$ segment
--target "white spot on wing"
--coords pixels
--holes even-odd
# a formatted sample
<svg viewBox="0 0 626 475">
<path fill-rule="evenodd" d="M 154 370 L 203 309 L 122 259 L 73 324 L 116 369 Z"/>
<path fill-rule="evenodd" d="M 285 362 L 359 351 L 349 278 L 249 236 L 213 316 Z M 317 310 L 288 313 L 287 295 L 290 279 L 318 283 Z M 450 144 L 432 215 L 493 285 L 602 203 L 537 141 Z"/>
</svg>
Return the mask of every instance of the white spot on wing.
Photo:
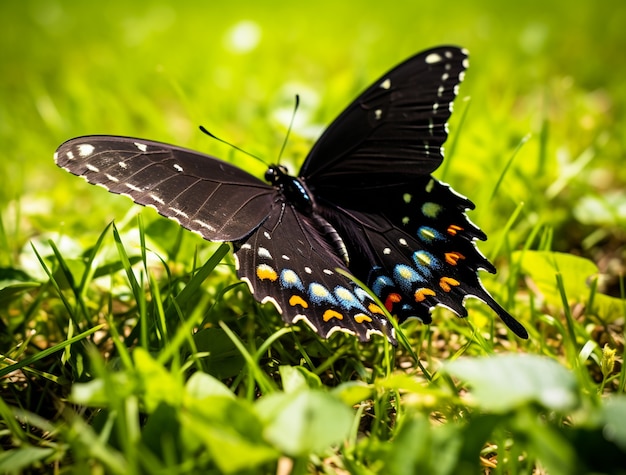
<svg viewBox="0 0 626 475">
<path fill-rule="evenodd" d="M 383 249 L 383 254 L 387 255 L 391 254 L 391 249 L 387 247 Z"/>
<path fill-rule="evenodd" d="M 305 272 L 309 274 L 313 273 L 312 272 L 312 269 L 311 268 L 307 266 L 307 267 L 304 268 Z"/>
<path fill-rule="evenodd" d="M 78 147 L 78 152 L 81 157 L 87 157 L 91 155 L 95 149 L 91 144 L 80 144 L 76 147 Z"/>
<path fill-rule="evenodd" d="M 125 186 L 130 189 L 137 192 L 141 192 L 144 191 L 140 188 L 134 185 L 129 183 L 125 183 Z"/>
<path fill-rule="evenodd" d="M 389 78 L 387 78 L 380 84 L 380 88 L 387 90 L 390 89 L 391 85 L 391 82 Z"/>
<path fill-rule="evenodd" d="M 66 157 L 70 160 L 74 160 L 74 155 L 72 151 L 68 151 L 66 154 Z"/>
<path fill-rule="evenodd" d="M 382 110 L 380 109 L 376 109 L 374 112 L 376 120 L 380 120 L 382 116 Z"/>
<path fill-rule="evenodd" d="M 429 64 L 432 64 L 440 62 L 443 59 L 439 54 L 435 53 L 431 53 L 425 58 L 425 62 Z"/>
<path fill-rule="evenodd" d="M 119 163 L 118 161 L 118 165 L 122 168 L 125 169 L 129 166 L 124 162 L 120 161 Z"/>
<path fill-rule="evenodd" d="M 183 211 L 177 208 L 171 207 L 167 208 L 176 214 L 176 215 L 181 216 L 187 219 L 189 219 L 189 216 Z"/>
<path fill-rule="evenodd" d="M 263 247 L 259 247 L 257 253 L 259 257 L 263 258 L 272 259 L 271 253 L 265 248 Z"/>
<path fill-rule="evenodd" d="M 134 142 L 134 144 L 140 151 L 145 152 L 147 151 L 147 145 L 142 143 L 136 142 Z"/>
<path fill-rule="evenodd" d="M 173 167 L 179 172 L 183 172 L 183 168 L 179 165 L 178 164 L 174 164 Z"/>
<path fill-rule="evenodd" d="M 288 261 L 290 260 L 289 256 L 285 255 L 280 256 L 283 257 L 281 258 Z"/>
<path fill-rule="evenodd" d="M 400 238 L 398 241 L 400 245 L 405 246 L 407 246 L 408 245 L 406 240 L 404 238 Z"/>
<path fill-rule="evenodd" d="M 252 246 L 248 243 L 244 244 L 240 247 L 240 249 L 247 250 L 251 249 Z"/>
<path fill-rule="evenodd" d="M 213 232 L 217 230 L 214 227 L 203 221 L 195 219 L 193 222 L 208 230 Z M 249 244 L 245 244 L 240 248 L 244 248 L 245 246 L 249 246 L 245 248 L 248 249 L 251 247 Z"/>
<path fill-rule="evenodd" d="M 332 275 L 335 273 L 329 269 L 324 269 L 323 272 L 328 275 Z"/>
<path fill-rule="evenodd" d="M 116 183 L 119 182 L 119 179 L 107 173 L 105 175 L 107 179 L 109 179 L 111 181 Z"/>
<path fill-rule="evenodd" d="M 87 164 L 85 165 L 88 170 L 95 172 L 100 172 L 100 169 L 90 164 Z"/>
<path fill-rule="evenodd" d="M 269 232 L 266 231 L 263 233 L 265 238 L 269 240 L 271 240 L 271 236 Z"/>
<path fill-rule="evenodd" d="M 166 204 L 165 203 L 160 197 L 155 194 L 149 194 L 150 199 L 151 198 L 158 203 L 162 205 Z"/>
</svg>

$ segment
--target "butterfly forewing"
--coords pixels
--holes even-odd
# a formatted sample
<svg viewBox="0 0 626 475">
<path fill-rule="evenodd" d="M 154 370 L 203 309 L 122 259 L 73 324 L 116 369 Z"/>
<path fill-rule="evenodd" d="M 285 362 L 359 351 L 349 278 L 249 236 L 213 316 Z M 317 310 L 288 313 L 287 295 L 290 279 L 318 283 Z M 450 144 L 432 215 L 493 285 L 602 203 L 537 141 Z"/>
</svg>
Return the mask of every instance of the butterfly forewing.
<svg viewBox="0 0 626 475">
<path fill-rule="evenodd" d="M 127 195 L 137 203 L 153 207 L 161 214 L 178 222 L 184 227 L 200 234 L 206 239 L 214 241 L 234 241 L 248 236 L 265 219 L 276 196 L 276 190 L 243 170 L 213 157 L 189 150 L 157 142 L 133 138 L 112 136 L 87 136 L 72 139 L 61 145 L 55 155 L 56 164 L 72 173 L 83 177 L 90 183 L 100 185 L 114 193 Z"/>
<path fill-rule="evenodd" d="M 324 132 L 307 157 L 300 173 L 315 193 L 336 203 L 346 202 L 354 192 L 360 196 L 364 193 L 377 192 L 388 187 L 396 188 L 423 178 L 439 166 L 443 158 L 441 148 L 447 137 L 446 123 L 450 116 L 453 101 L 467 65 L 467 51 L 456 47 L 446 45 L 417 54 L 379 78 L 349 106 Z"/>
</svg>

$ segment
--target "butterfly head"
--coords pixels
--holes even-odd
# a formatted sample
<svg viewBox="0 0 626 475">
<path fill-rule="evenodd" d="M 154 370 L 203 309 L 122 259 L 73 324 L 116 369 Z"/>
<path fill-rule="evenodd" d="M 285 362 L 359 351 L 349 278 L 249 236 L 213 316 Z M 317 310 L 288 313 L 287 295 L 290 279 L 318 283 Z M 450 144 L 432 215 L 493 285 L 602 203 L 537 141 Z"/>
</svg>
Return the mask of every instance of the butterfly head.
<svg viewBox="0 0 626 475">
<path fill-rule="evenodd" d="M 284 181 L 285 177 L 289 176 L 288 170 L 285 166 L 279 165 L 274 165 L 269 167 L 265 174 L 265 180 L 271 184 L 275 186 L 279 185 Z"/>
</svg>

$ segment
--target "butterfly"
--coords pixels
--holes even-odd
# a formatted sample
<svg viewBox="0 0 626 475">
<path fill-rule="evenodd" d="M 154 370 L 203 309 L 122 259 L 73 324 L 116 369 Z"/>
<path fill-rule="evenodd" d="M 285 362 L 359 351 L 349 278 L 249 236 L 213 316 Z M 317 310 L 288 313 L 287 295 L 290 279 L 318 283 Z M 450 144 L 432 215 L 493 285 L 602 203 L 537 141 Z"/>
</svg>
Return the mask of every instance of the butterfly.
<svg viewBox="0 0 626 475">
<path fill-rule="evenodd" d="M 395 331 L 377 301 L 355 281 L 365 282 L 389 313 L 401 322 L 414 317 L 427 324 L 432 323 L 431 312 L 437 305 L 446 307 L 462 317 L 468 316 L 464 304 L 466 297 L 475 297 L 489 305 L 518 337 L 528 338 L 527 330 L 493 299 L 479 281 L 479 268 L 495 274 L 495 268 L 478 250 L 474 241 L 487 239 L 485 234 L 467 218 L 465 211 L 474 207 L 473 203 L 430 175 L 442 162 L 448 119 L 468 62 L 468 51 L 454 46 L 441 46 L 416 54 L 383 75 L 353 101 L 322 134 L 306 158 L 297 177 L 289 175 L 285 166 L 269 166 L 263 181 L 237 167 L 206 154 L 150 140 L 116 136 L 94 135 L 74 138 L 62 144 L 55 153 L 56 165 L 114 193 L 126 195 L 139 204 L 148 206 L 208 240 L 233 242 L 238 277 L 247 283 L 256 300 L 273 304 L 288 324 L 303 322 L 324 338 L 340 330 L 367 342 L 374 333 L 385 336 L 396 345 Z"/>
</svg>

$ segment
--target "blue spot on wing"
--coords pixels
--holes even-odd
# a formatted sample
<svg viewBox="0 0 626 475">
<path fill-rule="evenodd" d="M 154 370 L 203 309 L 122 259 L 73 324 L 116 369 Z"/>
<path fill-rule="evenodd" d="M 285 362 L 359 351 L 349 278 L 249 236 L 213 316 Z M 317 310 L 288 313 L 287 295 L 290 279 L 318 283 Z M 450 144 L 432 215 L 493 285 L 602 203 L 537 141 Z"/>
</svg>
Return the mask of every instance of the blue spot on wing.
<svg viewBox="0 0 626 475">
<path fill-rule="evenodd" d="M 337 286 L 334 290 L 334 294 L 337 298 L 341 306 L 346 309 L 349 310 L 353 308 L 356 308 L 364 312 L 366 312 L 365 308 L 353 292 L 346 288 L 341 286 Z"/>
<path fill-rule="evenodd" d="M 282 269 L 280 276 L 280 283 L 283 288 L 295 288 L 303 292 L 305 291 L 305 289 L 301 279 L 293 270 L 289 269 Z"/>
</svg>

